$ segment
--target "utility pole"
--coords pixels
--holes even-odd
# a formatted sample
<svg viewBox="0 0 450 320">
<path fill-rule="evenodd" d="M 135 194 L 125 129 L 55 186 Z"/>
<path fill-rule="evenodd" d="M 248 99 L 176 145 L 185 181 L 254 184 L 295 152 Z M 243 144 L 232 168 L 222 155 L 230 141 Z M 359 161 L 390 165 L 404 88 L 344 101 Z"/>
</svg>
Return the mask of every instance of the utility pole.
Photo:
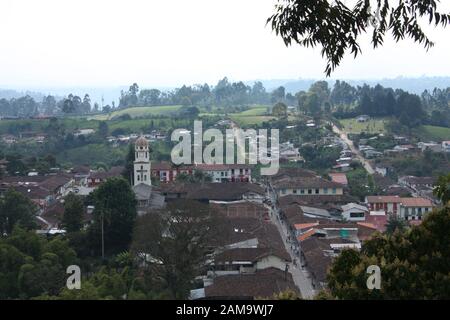
<svg viewBox="0 0 450 320">
<path fill-rule="evenodd" d="M 101 221 L 102 219 L 101 224 L 102 240 L 102 260 L 104 260 L 104 213 L 102 210 Z"/>
</svg>

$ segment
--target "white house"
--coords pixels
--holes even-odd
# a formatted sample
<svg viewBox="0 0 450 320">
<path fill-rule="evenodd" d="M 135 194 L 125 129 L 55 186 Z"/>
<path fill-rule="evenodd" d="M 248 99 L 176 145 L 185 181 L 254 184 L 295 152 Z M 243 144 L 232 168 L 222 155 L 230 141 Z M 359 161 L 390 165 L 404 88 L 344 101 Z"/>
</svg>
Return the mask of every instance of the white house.
<svg viewBox="0 0 450 320">
<path fill-rule="evenodd" d="M 442 141 L 442 150 L 445 152 L 450 152 L 450 141 Z"/>
<path fill-rule="evenodd" d="M 365 215 L 368 211 L 367 207 L 354 203 L 351 203 L 341 206 L 342 210 L 342 218 L 348 221 L 365 221 Z"/>
<path fill-rule="evenodd" d="M 429 199 L 421 198 L 402 198 L 401 200 L 400 213 L 400 217 L 406 220 L 422 220 L 426 214 L 432 211 L 433 207 L 432 203 Z"/>
</svg>

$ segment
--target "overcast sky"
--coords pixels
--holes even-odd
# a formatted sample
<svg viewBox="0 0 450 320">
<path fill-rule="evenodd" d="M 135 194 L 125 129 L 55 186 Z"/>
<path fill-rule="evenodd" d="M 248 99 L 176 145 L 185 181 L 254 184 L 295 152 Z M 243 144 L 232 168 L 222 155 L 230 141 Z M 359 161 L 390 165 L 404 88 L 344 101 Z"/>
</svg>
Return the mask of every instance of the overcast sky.
<svg viewBox="0 0 450 320">
<path fill-rule="evenodd" d="M 141 86 L 171 87 L 186 83 L 216 83 L 218 79 L 227 76 L 233 80 L 319 78 L 324 78 L 325 61 L 320 57 L 319 49 L 312 50 L 296 46 L 287 48 L 265 23 L 273 10 L 275 0 L 40 0 L 0 0 L 0 86 L 7 87 L 60 86 L 110 86 L 127 85 L 136 81 Z M 397 44 L 387 40 L 385 47 L 372 51 L 367 40 L 363 48 L 363 55 L 354 60 L 349 56 L 333 75 L 332 78 L 375 79 L 401 76 L 450 76 L 450 27 L 446 30 L 429 28 L 431 38 L 436 41 L 436 46 L 427 53 L 423 48 L 408 41 Z"/>
</svg>

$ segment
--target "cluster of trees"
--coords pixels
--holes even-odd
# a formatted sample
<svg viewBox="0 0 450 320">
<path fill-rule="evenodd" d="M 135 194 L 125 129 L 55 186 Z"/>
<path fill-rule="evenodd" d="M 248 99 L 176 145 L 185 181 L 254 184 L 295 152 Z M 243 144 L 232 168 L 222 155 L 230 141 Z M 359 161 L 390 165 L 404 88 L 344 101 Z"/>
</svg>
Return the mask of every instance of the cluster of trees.
<svg viewBox="0 0 450 320">
<path fill-rule="evenodd" d="M 42 115 L 48 116 L 70 114 L 87 114 L 91 112 L 99 112 L 99 106 L 96 102 L 92 107 L 90 96 L 87 94 L 82 98 L 76 95 L 69 94 L 66 98 L 57 100 L 56 96 L 48 95 L 43 97 L 42 101 L 38 102 L 32 97 L 28 95 L 18 98 L 13 98 L 9 100 L 4 98 L 0 99 L 0 116 L 5 117 L 27 118 Z"/>
<path fill-rule="evenodd" d="M 37 210 L 36 206 L 26 197 L 20 193 L 10 189 L 0 198 L 0 235 L 11 233 L 16 226 L 28 229 L 31 229 L 36 227 L 35 215 Z"/>
<path fill-rule="evenodd" d="M 335 259 L 328 273 L 328 290 L 327 294 L 329 298 L 347 299 L 447 299 L 450 294 L 450 277 L 448 273 L 450 262 L 450 234 L 448 230 L 450 226 L 450 175 L 441 176 L 435 188 L 434 194 L 442 201 L 444 207 L 433 211 L 426 216 L 421 225 L 410 228 L 406 226 L 405 221 L 395 218 L 390 218 L 387 225 L 387 231 L 383 234 L 377 234 L 363 244 L 361 251 L 346 249 Z M 367 286 L 367 268 L 373 265 L 379 266 L 381 273 L 381 282 L 380 289 L 370 290 Z"/>
<path fill-rule="evenodd" d="M 450 110 L 449 106 L 450 98 L 450 88 L 442 89 L 436 88 L 430 93 L 427 89 L 421 94 L 422 102 L 426 109 L 430 112 L 430 116 L 429 123 L 432 125 L 450 127 Z"/>
<path fill-rule="evenodd" d="M 431 93 L 426 90 L 420 96 L 412 94 L 400 89 L 385 88 L 380 85 L 373 87 L 367 85 L 359 86 L 355 88 L 343 82 L 337 81 L 329 99 L 335 107 L 333 115 L 338 118 L 346 118 L 364 114 L 375 117 L 394 117 L 398 120 L 399 124 L 409 128 L 418 126 L 422 124 L 428 124 L 440 126 L 450 126 L 450 88 L 444 89 L 435 88 Z"/>
<path fill-rule="evenodd" d="M 180 88 L 166 92 L 155 89 L 147 89 L 139 90 L 139 86 L 135 83 L 129 87 L 129 91 L 122 91 L 119 106 L 119 108 L 124 108 L 132 106 L 180 105 L 187 106 L 199 106 L 210 107 L 212 106 L 227 107 L 235 105 L 256 104 L 273 104 L 279 102 L 285 102 L 291 104 L 296 104 L 296 98 L 291 94 L 286 92 L 284 87 L 280 87 L 270 92 L 267 91 L 261 82 L 255 82 L 252 87 L 241 82 L 230 82 L 226 77 L 219 81 L 216 86 L 209 86 L 208 84 L 189 86 L 184 85 Z"/>
<path fill-rule="evenodd" d="M 105 182 L 89 196 L 84 198 L 71 194 L 65 197 L 62 225 L 67 231 L 66 237 L 59 236 L 48 238 L 36 234 L 34 221 L 36 209 L 27 198 L 11 190 L 6 193 L 0 204 L 0 283 L 3 287 L 0 291 L 0 299 L 186 299 L 197 275 L 204 264 L 211 239 L 218 234 L 216 218 L 210 211 L 209 206 L 196 201 L 180 200 L 169 203 L 165 208 L 141 217 L 137 217 L 134 193 L 127 181 L 122 178 L 112 178 Z M 82 283 L 81 290 L 70 290 L 66 288 L 66 268 L 71 265 L 79 265 L 82 272 Z M 92 222 L 86 224 L 84 213 L 85 207 L 90 204 L 95 206 Z"/>
<path fill-rule="evenodd" d="M 322 170 L 331 167 L 336 164 L 336 159 L 340 158 L 340 153 L 342 149 L 339 147 L 329 147 L 321 145 L 312 145 L 306 144 L 300 148 L 300 153 L 305 160 L 305 166 L 310 169 L 317 170 Z"/>
<path fill-rule="evenodd" d="M 67 278 L 66 271 L 67 266 L 78 263 L 75 251 L 70 246 L 68 241 L 60 238 L 48 240 L 36 234 L 36 232 L 24 229 L 16 226 L 8 237 L 0 237 L 0 280 L 1 286 L 0 295 L 0 299 L 30 299 L 44 294 L 51 295 L 55 295 L 59 293 Z"/>
<path fill-rule="evenodd" d="M 431 150 L 427 150 L 419 155 L 412 155 L 399 158 L 395 158 L 389 161 L 398 176 L 406 175 L 423 176 L 438 176 L 443 175 L 450 171 L 450 159 L 448 155 L 444 153 L 438 153 L 429 151 Z"/>
<path fill-rule="evenodd" d="M 403 228 L 399 228 L 391 234 L 377 235 L 364 243 L 361 252 L 350 250 L 344 250 L 335 260 L 329 272 L 328 283 L 331 295 L 336 298 L 342 299 L 447 299 L 450 294 L 450 278 L 448 273 L 450 261 L 450 235 L 448 231 L 450 224 L 450 207 L 446 206 L 429 214 L 420 226 L 401 232 Z M 369 290 L 366 283 L 368 277 L 366 270 L 371 265 L 378 265 L 381 270 L 381 290 Z"/>
<path fill-rule="evenodd" d="M 375 189 L 374 182 L 372 176 L 367 174 L 366 170 L 363 168 L 361 164 L 357 163 L 352 163 L 353 170 L 347 173 L 348 185 L 350 194 L 356 197 L 361 201 L 364 201 L 366 196 L 372 194 L 376 194 Z"/>
</svg>

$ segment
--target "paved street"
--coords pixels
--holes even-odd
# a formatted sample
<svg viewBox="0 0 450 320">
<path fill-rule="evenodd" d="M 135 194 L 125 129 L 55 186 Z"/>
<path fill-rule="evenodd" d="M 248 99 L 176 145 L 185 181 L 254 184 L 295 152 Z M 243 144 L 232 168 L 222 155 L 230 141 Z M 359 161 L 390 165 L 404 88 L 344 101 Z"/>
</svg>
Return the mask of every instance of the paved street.
<svg viewBox="0 0 450 320">
<path fill-rule="evenodd" d="M 299 256 L 295 252 L 297 248 L 296 244 L 291 244 L 297 241 L 290 242 L 288 239 L 288 232 L 285 223 L 283 223 L 279 217 L 279 210 L 275 205 L 275 209 L 270 208 L 270 214 L 272 222 L 276 225 L 282 238 L 285 245 L 286 251 L 290 254 L 292 261 L 296 260 L 296 266 L 293 262 L 289 264 L 289 271 L 292 275 L 294 281 L 301 293 L 302 297 L 306 299 L 313 298 L 316 293 L 312 287 L 307 271 L 302 269 L 300 265 L 300 260 Z M 276 203 L 275 200 L 275 195 L 269 191 L 272 203 Z"/>
<path fill-rule="evenodd" d="M 375 173 L 375 171 L 372 167 L 368 160 L 365 159 L 360 152 L 354 145 L 352 141 L 348 138 L 347 133 L 341 130 L 336 126 L 333 123 L 332 127 L 333 131 L 338 134 L 341 139 L 346 143 L 352 152 L 353 152 L 363 165 L 367 172 L 371 175 Z"/>
</svg>

